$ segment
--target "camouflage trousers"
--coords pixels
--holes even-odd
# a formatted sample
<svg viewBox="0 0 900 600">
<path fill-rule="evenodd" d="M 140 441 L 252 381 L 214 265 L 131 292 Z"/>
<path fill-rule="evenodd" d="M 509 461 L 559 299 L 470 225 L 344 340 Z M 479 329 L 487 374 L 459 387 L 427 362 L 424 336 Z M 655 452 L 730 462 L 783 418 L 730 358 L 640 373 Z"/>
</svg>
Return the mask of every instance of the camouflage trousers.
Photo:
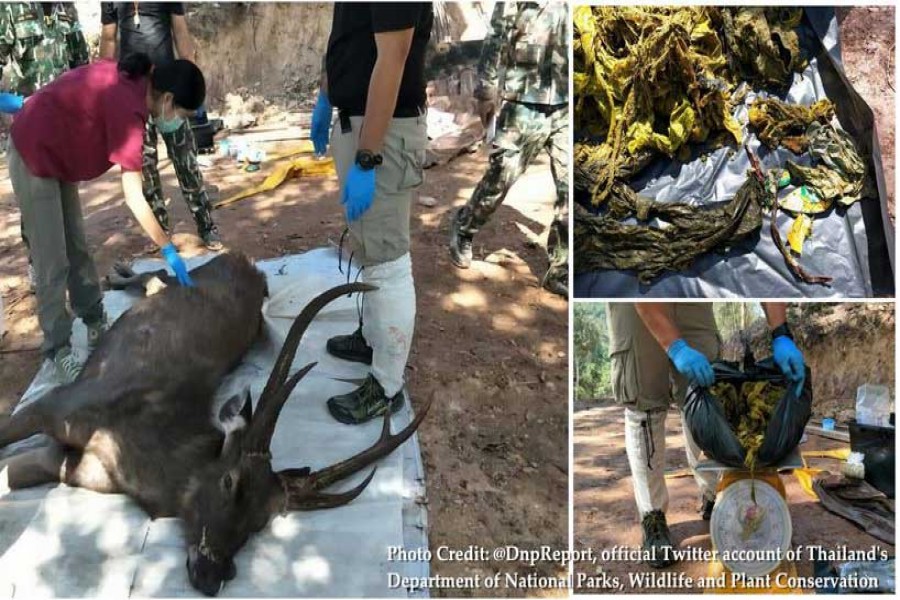
<svg viewBox="0 0 900 600">
<path fill-rule="evenodd" d="M 162 134 L 169 156 L 172 161 L 182 195 L 192 214 L 199 234 L 203 237 L 207 233 L 217 231 L 211 215 L 212 209 L 198 164 L 196 144 L 189 122 L 185 120 L 181 128 L 170 134 Z M 144 134 L 142 175 L 144 196 L 161 226 L 168 232 L 170 228 L 158 167 L 158 132 L 155 126 L 148 121 Z"/>
<path fill-rule="evenodd" d="M 551 171 L 556 188 L 556 197 L 554 203 L 555 215 L 549 229 L 547 248 L 549 267 L 546 277 L 568 282 L 568 217 L 569 189 L 568 185 L 570 133 L 568 105 L 542 105 L 507 102 L 502 105 L 496 124 L 497 131 L 490 156 L 488 169 L 466 205 L 458 211 L 455 218 L 461 234 L 473 237 L 503 202 L 509 190 L 521 174 L 530 166 L 541 150 L 546 150 L 551 160 Z"/>
</svg>

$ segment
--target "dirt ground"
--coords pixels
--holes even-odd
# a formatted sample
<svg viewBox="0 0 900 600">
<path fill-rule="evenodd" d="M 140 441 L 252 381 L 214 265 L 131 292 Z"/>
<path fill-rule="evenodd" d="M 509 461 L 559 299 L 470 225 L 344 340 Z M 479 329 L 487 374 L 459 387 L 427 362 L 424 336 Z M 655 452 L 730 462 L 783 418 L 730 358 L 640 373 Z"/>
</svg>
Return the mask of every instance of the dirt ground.
<svg viewBox="0 0 900 600">
<path fill-rule="evenodd" d="M 415 201 L 412 228 L 414 274 L 417 288 L 417 330 L 407 375 L 414 403 L 435 397 L 430 415 L 420 430 L 426 468 L 431 545 L 463 549 L 472 544 L 490 549 L 503 545 L 568 547 L 567 497 L 567 302 L 539 288 L 546 265 L 545 249 L 535 244 L 552 218 L 553 184 L 546 161 L 534 166 L 518 182 L 504 205 L 476 241 L 476 262 L 469 271 L 458 271 L 449 261 L 446 246 L 449 212 L 468 198 L 486 168 L 486 158 L 478 152 L 429 171 L 420 195 L 438 201 L 431 209 Z M 338 243 L 343 227 L 336 181 L 330 177 L 289 181 L 280 188 L 214 212 L 227 247 L 261 259 Z M 0 414 L 6 414 L 22 394 L 40 365 L 40 335 L 35 315 L 35 301 L 26 283 L 26 254 L 19 236 L 19 215 L 4 162 L 0 175 L 0 292 L 4 301 L 9 332 L 0 343 Z M 155 254 L 124 205 L 116 177 L 106 176 L 81 188 L 88 239 L 101 275 L 117 261 Z M 169 165 L 161 172 L 169 197 L 177 244 L 189 255 L 198 250 L 193 223 L 177 189 L 173 171 Z M 249 176 L 226 162 L 205 170 L 207 183 L 217 185 L 221 198 L 265 177 L 266 171 Z M 453 575 L 491 574 L 498 570 L 535 571 L 522 566 L 490 563 L 432 563 L 432 574 Z M 560 575 L 557 565 L 538 565 L 536 573 Z M 279 125 L 296 125 L 308 118 L 294 114 Z M 471 595 L 475 590 L 455 590 L 453 595 Z"/>
<path fill-rule="evenodd" d="M 881 151 L 888 201 L 888 210 L 893 222 L 895 215 L 895 89 L 895 19 L 893 6 L 859 6 L 838 8 L 837 13 L 840 29 L 842 57 L 846 73 L 857 92 L 865 99 L 874 112 Z"/>
<path fill-rule="evenodd" d="M 608 405 L 577 411 L 574 416 L 574 548 L 599 550 L 616 546 L 638 547 L 641 543 L 641 530 L 638 522 L 629 467 L 624 448 L 624 417 L 621 407 Z M 895 546 L 882 543 L 843 519 L 826 511 L 819 503 L 804 492 L 793 475 L 783 474 L 793 527 L 794 547 L 811 545 L 832 548 L 843 546 L 855 550 L 865 550 L 875 545 L 886 550 L 893 556 Z M 701 519 L 698 509 L 700 504 L 698 488 L 692 477 L 666 478 L 670 498 L 667 519 L 674 540 L 681 548 L 696 547 L 710 550 L 709 524 Z M 686 562 L 658 571 L 631 562 L 612 562 L 601 565 L 578 564 L 575 569 L 596 576 L 601 571 L 620 578 L 627 593 L 690 593 L 691 589 L 667 589 L 663 587 L 631 587 L 627 574 L 635 572 L 682 573 L 692 578 L 705 577 L 708 573 L 708 563 Z M 666 423 L 666 472 L 674 472 L 687 467 L 679 415 L 672 411 Z M 810 435 L 808 441 L 800 446 L 802 452 L 837 448 L 847 445 Z M 837 460 L 812 458 L 808 462 L 810 467 L 837 470 Z M 801 562 L 796 565 L 798 576 L 812 576 L 812 562 Z"/>
</svg>

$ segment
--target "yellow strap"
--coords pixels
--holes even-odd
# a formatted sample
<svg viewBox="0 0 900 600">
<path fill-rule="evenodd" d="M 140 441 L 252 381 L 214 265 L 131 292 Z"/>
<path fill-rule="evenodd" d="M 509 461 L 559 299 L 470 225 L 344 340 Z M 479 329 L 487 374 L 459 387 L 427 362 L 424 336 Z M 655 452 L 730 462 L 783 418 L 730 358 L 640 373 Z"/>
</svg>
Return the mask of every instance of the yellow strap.
<svg viewBox="0 0 900 600">
<path fill-rule="evenodd" d="M 249 197 L 275 189 L 287 180 L 292 178 L 328 175 L 335 175 L 333 158 L 319 159 L 312 157 L 302 157 L 292 161 L 281 164 L 260 184 L 231 196 L 214 204 L 214 208 L 220 208 Z"/>
</svg>

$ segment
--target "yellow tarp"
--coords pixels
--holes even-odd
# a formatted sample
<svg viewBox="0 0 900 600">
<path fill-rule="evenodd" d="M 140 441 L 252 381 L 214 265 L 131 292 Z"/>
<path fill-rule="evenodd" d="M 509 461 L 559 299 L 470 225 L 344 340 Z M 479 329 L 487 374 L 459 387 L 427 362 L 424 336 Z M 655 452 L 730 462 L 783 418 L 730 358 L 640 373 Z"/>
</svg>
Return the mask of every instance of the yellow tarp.
<svg viewBox="0 0 900 600">
<path fill-rule="evenodd" d="M 231 196 L 214 204 L 214 208 L 219 208 L 260 193 L 271 191 L 289 179 L 300 177 L 307 177 L 329 175 L 336 175 L 333 159 L 329 158 L 321 159 L 309 156 L 304 156 L 280 165 L 260 184 Z"/>
</svg>

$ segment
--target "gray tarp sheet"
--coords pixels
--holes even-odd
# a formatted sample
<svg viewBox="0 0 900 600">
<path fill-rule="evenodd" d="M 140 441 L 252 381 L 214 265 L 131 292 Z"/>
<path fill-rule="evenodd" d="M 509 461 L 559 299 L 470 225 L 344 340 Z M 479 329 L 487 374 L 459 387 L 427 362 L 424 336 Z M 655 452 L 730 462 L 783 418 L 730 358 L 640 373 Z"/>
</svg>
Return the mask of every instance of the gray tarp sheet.
<svg viewBox="0 0 900 600">
<path fill-rule="evenodd" d="M 599 271 L 575 275 L 575 297 L 706 297 L 781 298 L 800 297 L 833 298 L 886 296 L 894 293 L 893 261 L 894 235 L 886 210 L 886 191 L 873 113 L 848 82 L 841 67 L 836 20 L 832 9 L 807 9 L 801 38 L 810 61 L 804 73 L 798 74 L 784 99 L 806 105 L 828 96 L 835 104 L 840 125 L 855 137 L 876 178 L 880 201 L 864 200 L 847 209 L 834 209 L 815 219 L 812 236 L 806 241 L 800 262 L 809 273 L 835 277 L 831 287 L 807 284 L 793 278 L 769 234 L 770 220 L 766 210 L 761 231 L 725 253 L 702 255 L 686 273 L 667 273 L 648 285 L 641 285 L 632 271 Z M 688 164 L 661 159 L 649 167 L 632 186 L 643 195 L 662 202 L 682 201 L 700 205 L 730 200 L 745 180 L 750 161 L 744 152 L 726 146 L 701 156 L 698 151 Z M 749 146 L 767 168 L 778 166 L 788 159 L 808 165 L 808 157 L 800 159 L 785 149 L 767 150 L 747 129 L 747 107 L 756 96 L 752 92 L 737 112 Z M 784 240 L 793 218 L 779 212 L 778 225 Z"/>
<path fill-rule="evenodd" d="M 47 486 L 4 493 L 0 465 L 0 598 L 73 597 L 176 597 L 201 595 L 189 585 L 185 567 L 186 556 L 178 519 L 151 519 L 124 495 L 106 495 L 64 486 Z M 427 549 L 423 471 L 417 437 L 413 437 L 380 463 L 374 480 L 360 497 L 342 508 L 277 516 L 265 530 L 252 538 L 236 558 L 237 577 L 222 588 L 221 597 L 406 597 L 408 590 L 388 587 L 388 574 L 428 576 L 429 561 L 391 562 L 386 558 L 388 545 L 412 551 Z M 279 418 L 272 446 L 274 468 L 279 469 L 308 465 L 316 469 L 341 460 L 373 444 L 382 428 L 377 420 L 362 426 L 346 426 L 333 421 L 325 407 L 327 397 L 351 390 L 353 385 L 340 380 L 365 377 L 366 367 L 333 358 L 324 351 L 327 337 L 352 331 L 358 326 L 355 299 L 342 298 L 327 306 L 316 319 L 302 340 L 293 369 L 318 360 L 318 365 L 296 388 Z M 346 279 L 338 272 L 336 250 L 326 248 L 257 263 L 267 277 L 271 297 L 263 307 L 265 334 L 218 390 L 221 402 L 248 385 L 256 401 L 294 317 L 311 298 Z M 103 302 L 111 318 L 117 318 L 136 298 L 127 292 L 106 292 Z M 46 363 L 24 396 L 20 407 L 56 383 Z M 393 431 L 399 431 L 412 417 L 409 403 L 391 419 Z M 42 441 L 40 435 L 0 452 L 0 458 Z M 85 348 L 85 330 L 78 320 L 72 340 L 77 349 Z M 139 271 L 160 269 L 160 262 L 144 261 L 134 267 Z M 357 483 L 366 473 L 361 473 L 349 483 Z M 203 261 L 190 260 L 191 268 Z"/>
</svg>

